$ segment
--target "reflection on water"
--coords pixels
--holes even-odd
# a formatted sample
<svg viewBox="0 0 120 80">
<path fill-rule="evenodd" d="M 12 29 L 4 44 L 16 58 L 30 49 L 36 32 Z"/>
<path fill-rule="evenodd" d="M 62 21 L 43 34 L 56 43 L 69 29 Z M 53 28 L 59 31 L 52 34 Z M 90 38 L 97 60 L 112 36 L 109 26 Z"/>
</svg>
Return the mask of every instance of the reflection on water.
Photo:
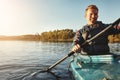
<svg viewBox="0 0 120 80">
<path fill-rule="evenodd" d="M 39 70 L 44 70 L 42 69 L 47 68 L 65 55 L 70 51 L 71 45 L 73 43 L 51 43 L 47 42 L 41 43 L 43 42 L 26 41 L 0 41 L 0 73 L 0 80 L 23 80 L 21 79 L 28 75 Z M 54 72 L 62 78 L 68 80 L 66 79 L 70 80 L 69 77 L 67 68 L 68 66 L 68 61 L 70 60 L 66 60 L 55 68 L 54 67 L 53 72 Z M 41 78 L 45 78 L 42 80 L 50 80 L 50 78 L 46 78 L 51 75 L 43 75 L 45 76 L 41 76 Z M 57 79 L 52 79 L 55 77 L 51 76 L 51 80 L 55 80 Z M 34 78 L 34 80 L 38 80 L 36 79 Z M 64 75 L 65 74 L 67 75 Z"/>
<path fill-rule="evenodd" d="M 42 42 L 28 41 L 0 41 L 0 80 L 25 80 L 25 77 L 27 77 L 33 73 L 37 71 L 42 70 L 47 68 L 63 57 L 67 54 L 68 54 L 71 49 L 72 45 L 72 43 L 63 43 L 65 42 L 57 43 Z M 67 59 L 55 67 L 52 71 L 53 72 L 60 78 L 57 79 L 62 80 L 71 80 L 69 74 L 68 69 L 69 63 L 69 59 Z M 54 76 L 49 73 L 45 73 L 41 74 L 37 74 L 37 76 L 33 78 L 34 77 L 28 79 L 31 80 L 56 80 L 55 76 Z M 119 51 L 120 53 L 120 44 L 109 44 L 112 52 L 116 51 L 117 52 Z"/>
<path fill-rule="evenodd" d="M 118 52 L 116 53 L 120 52 L 120 43 L 115 43 L 113 44 L 109 44 L 111 52 Z"/>
</svg>

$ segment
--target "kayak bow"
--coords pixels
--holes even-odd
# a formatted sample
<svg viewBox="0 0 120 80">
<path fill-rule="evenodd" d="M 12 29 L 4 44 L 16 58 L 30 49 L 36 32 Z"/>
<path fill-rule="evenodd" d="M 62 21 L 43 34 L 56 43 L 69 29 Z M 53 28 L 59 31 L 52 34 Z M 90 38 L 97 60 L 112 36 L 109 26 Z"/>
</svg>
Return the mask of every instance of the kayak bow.
<svg viewBox="0 0 120 80">
<path fill-rule="evenodd" d="M 89 56 L 91 55 L 86 55 L 74 54 L 73 57 L 70 62 L 70 66 L 69 69 L 72 74 L 72 75 L 74 79 L 75 80 L 120 80 L 120 68 L 119 70 L 120 65 L 120 61 L 117 59 L 116 61 L 116 58 L 112 55 L 95 55 Z M 118 55 L 119 56 L 120 58 L 120 55 Z"/>
</svg>

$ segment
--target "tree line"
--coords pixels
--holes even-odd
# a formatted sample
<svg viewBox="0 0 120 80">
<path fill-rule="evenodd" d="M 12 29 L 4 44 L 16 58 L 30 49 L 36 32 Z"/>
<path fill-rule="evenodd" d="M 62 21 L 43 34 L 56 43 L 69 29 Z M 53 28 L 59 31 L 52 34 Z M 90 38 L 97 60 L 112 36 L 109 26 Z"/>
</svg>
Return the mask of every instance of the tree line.
<svg viewBox="0 0 120 80">
<path fill-rule="evenodd" d="M 72 41 L 75 33 L 72 29 L 65 29 L 61 30 L 57 30 L 46 32 L 41 33 L 40 38 L 41 41 L 60 41 L 58 42 L 63 41 Z"/>
<path fill-rule="evenodd" d="M 63 29 L 61 30 L 57 30 L 45 32 L 41 33 L 42 34 L 37 33 L 33 35 L 32 34 L 30 35 L 13 36 L 0 36 L 0 40 L 19 40 L 34 41 L 45 41 L 60 42 L 69 42 L 67 41 L 72 42 L 74 37 L 75 33 L 72 29 Z M 118 35 L 110 35 L 108 38 L 110 43 L 113 43 L 118 42 L 119 44 L 120 40 L 120 34 L 116 34 Z"/>
</svg>

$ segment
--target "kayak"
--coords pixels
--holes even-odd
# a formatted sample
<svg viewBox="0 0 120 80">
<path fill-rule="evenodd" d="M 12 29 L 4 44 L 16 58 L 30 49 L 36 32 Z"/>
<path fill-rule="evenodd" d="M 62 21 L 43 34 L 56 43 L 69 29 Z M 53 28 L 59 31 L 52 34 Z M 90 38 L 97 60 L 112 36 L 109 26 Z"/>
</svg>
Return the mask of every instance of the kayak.
<svg viewBox="0 0 120 80">
<path fill-rule="evenodd" d="M 69 70 L 72 75 L 73 80 L 120 80 L 120 68 L 119 70 L 120 66 L 120 55 L 115 55 L 115 56 L 111 54 L 109 55 L 82 55 L 78 53 L 75 53 L 72 57 L 70 61 Z"/>
</svg>

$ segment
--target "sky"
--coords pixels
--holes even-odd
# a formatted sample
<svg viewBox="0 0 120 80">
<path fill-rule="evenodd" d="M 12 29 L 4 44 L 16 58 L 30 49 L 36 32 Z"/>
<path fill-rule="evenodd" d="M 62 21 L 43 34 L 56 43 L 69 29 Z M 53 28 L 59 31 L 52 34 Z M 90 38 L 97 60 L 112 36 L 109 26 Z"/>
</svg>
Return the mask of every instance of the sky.
<svg viewBox="0 0 120 80">
<path fill-rule="evenodd" d="M 34 34 L 39 33 L 39 34 L 43 32 L 56 30 L 67 29 L 79 30 L 82 26 L 86 24 L 86 21 L 84 17 L 84 12 L 87 6 L 92 4 L 96 5 L 99 9 L 99 16 L 98 20 L 99 20 L 105 23 L 111 23 L 120 18 L 120 0 L 0 0 L 0 35 L 6 35 L 10 36 L 19 35 Z"/>
</svg>

